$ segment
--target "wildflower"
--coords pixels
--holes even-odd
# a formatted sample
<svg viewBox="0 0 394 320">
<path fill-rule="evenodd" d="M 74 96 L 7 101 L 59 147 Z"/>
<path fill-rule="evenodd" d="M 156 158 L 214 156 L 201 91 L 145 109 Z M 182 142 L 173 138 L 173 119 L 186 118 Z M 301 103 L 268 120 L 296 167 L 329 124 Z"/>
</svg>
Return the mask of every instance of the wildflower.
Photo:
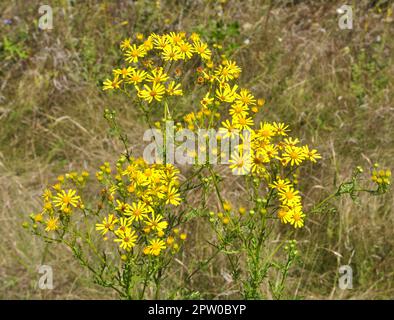
<svg viewBox="0 0 394 320">
<path fill-rule="evenodd" d="M 246 107 L 255 105 L 256 103 L 256 101 L 254 97 L 250 92 L 248 89 L 241 89 L 239 94 L 236 95 L 236 101 L 243 106 L 247 106 Z"/>
<path fill-rule="evenodd" d="M 75 195 L 76 194 L 76 190 L 71 190 L 71 189 L 66 192 L 67 191 L 63 190 L 56 195 L 53 199 L 54 204 L 55 202 L 55 207 L 60 207 L 62 211 L 63 209 L 69 206 L 77 207 L 80 197 Z"/>
<path fill-rule="evenodd" d="M 219 133 L 223 135 L 224 138 L 231 138 L 231 139 L 235 137 L 239 134 L 239 130 L 237 128 L 235 123 L 231 123 L 229 122 L 231 121 L 227 120 L 221 123 L 223 127 L 219 128 Z"/>
<path fill-rule="evenodd" d="M 116 75 L 113 80 L 108 79 L 103 82 L 103 90 L 110 90 L 119 89 L 122 81 L 120 80 L 118 75 Z"/>
<path fill-rule="evenodd" d="M 186 241 L 187 235 L 186 233 L 182 233 L 181 235 L 180 233 L 180 239 L 184 241 L 185 239 Z"/>
<path fill-rule="evenodd" d="M 202 59 L 207 60 L 209 60 L 211 56 L 211 50 L 209 49 L 207 44 L 198 40 L 193 42 L 194 49 L 196 53 L 200 55 Z"/>
<path fill-rule="evenodd" d="M 119 200 L 116 200 L 117 206 L 115 207 L 115 211 L 116 210 L 121 213 L 124 214 L 130 210 L 130 205 L 127 203 L 125 203 Z"/>
<path fill-rule="evenodd" d="M 148 228 L 149 228 L 152 230 L 162 231 L 162 230 L 166 229 L 168 225 L 167 221 L 162 221 L 163 217 L 163 216 L 159 214 L 156 215 L 152 213 L 151 217 L 147 217 L 145 222 Z"/>
<path fill-rule="evenodd" d="M 164 61 L 176 61 L 182 58 L 182 54 L 180 48 L 176 46 L 171 45 L 167 45 L 163 50 L 163 53 L 162 53 Z"/>
<path fill-rule="evenodd" d="M 162 84 L 158 83 L 154 83 L 151 89 L 146 83 L 144 86 L 144 90 L 141 90 L 138 92 L 138 96 L 143 99 L 151 103 L 154 99 L 158 101 L 161 101 L 163 96 L 165 92 L 165 88 Z"/>
<path fill-rule="evenodd" d="M 234 118 L 234 123 L 237 129 L 242 130 L 246 130 L 244 129 L 250 130 L 254 123 L 253 119 L 251 117 L 247 118 L 246 116 L 239 116 Z"/>
<path fill-rule="evenodd" d="M 301 201 L 298 190 L 294 190 L 294 188 L 290 186 L 287 187 L 279 191 L 279 196 L 282 203 L 286 205 L 290 205 L 295 203 L 299 203 Z"/>
<path fill-rule="evenodd" d="M 181 199 L 179 194 L 177 188 L 172 185 L 171 184 L 168 188 L 166 195 L 166 201 L 167 205 L 169 203 L 175 206 L 178 206 L 180 203 Z"/>
<path fill-rule="evenodd" d="M 283 123 L 279 123 L 273 122 L 274 131 L 276 135 L 287 136 L 288 126 Z"/>
<path fill-rule="evenodd" d="M 234 101 L 236 96 L 236 91 L 238 87 L 236 84 L 232 89 L 230 85 L 226 83 L 223 87 L 218 88 L 215 92 L 218 99 L 225 102 L 229 102 L 230 103 Z"/>
<path fill-rule="evenodd" d="M 176 84 L 175 81 L 171 81 L 168 86 L 167 89 L 167 93 L 171 96 L 178 96 L 183 94 L 180 83 Z"/>
<path fill-rule="evenodd" d="M 291 182 L 287 179 L 276 178 L 278 179 L 274 181 L 273 182 L 273 183 L 269 185 L 271 188 L 275 188 L 279 191 L 281 191 L 285 189 L 291 185 Z"/>
<path fill-rule="evenodd" d="M 309 150 L 309 147 L 306 145 L 302 147 L 303 151 L 304 154 L 306 158 L 312 162 L 316 163 L 317 161 L 317 159 L 321 159 L 321 156 L 318 152 L 317 154 L 317 150 L 313 149 L 314 150 Z"/>
<path fill-rule="evenodd" d="M 298 166 L 305 158 L 304 149 L 299 147 L 293 146 L 287 146 L 286 148 L 285 146 L 285 151 L 282 155 L 282 157 L 286 162 L 291 164 L 291 166 L 296 165 Z"/>
<path fill-rule="evenodd" d="M 45 231 L 49 232 L 50 231 L 54 231 L 58 229 L 59 229 L 59 227 L 58 222 L 59 218 L 50 217 L 46 222 L 46 226 Z"/>
<path fill-rule="evenodd" d="M 184 59 L 189 59 L 192 57 L 194 50 L 193 46 L 189 43 L 185 41 L 181 40 L 178 44 L 179 49 L 181 58 Z"/>
<path fill-rule="evenodd" d="M 123 79 L 129 76 L 134 70 L 135 69 L 129 66 L 130 67 L 119 69 L 114 69 L 113 72 L 115 76 L 121 76 Z"/>
<path fill-rule="evenodd" d="M 246 117 L 248 114 L 248 110 L 249 110 L 248 106 L 243 104 L 237 103 L 235 103 L 230 107 L 229 114 L 235 118 L 240 117 Z"/>
<path fill-rule="evenodd" d="M 145 80 L 146 76 L 147 76 L 147 72 L 143 70 L 135 70 L 134 68 L 128 76 L 126 80 L 127 83 L 130 83 L 136 85 L 144 80 Z"/>
<path fill-rule="evenodd" d="M 100 225 L 100 223 L 97 223 L 96 225 L 96 229 L 97 231 L 101 231 L 101 234 L 104 235 L 109 231 L 113 231 L 115 226 L 115 225 L 118 221 L 114 215 L 115 214 L 109 214 L 108 217 L 105 217 Z"/>
<path fill-rule="evenodd" d="M 296 209 L 298 210 L 293 211 L 293 213 L 290 219 L 289 223 L 295 227 L 295 228 L 299 228 L 303 227 L 304 223 L 304 219 L 305 215 L 300 209 Z"/>
<path fill-rule="evenodd" d="M 165 82 L 170 77 L 164 72 L 163 68 L 159 67 L 160 68 L 156 68 L 150 73 L 152 74 L 147 76 L 147 80 L 148 82 L 152 82 L 155 84 L 157 84 L 161 82 Z"/>
<path fill-rule="evenodd" d="M 130 230 L 131 223 L 132 225 L 132 220 L 129 218 L 121 217 L 119 220 L 119 226 L 115 232 L 116 236 L 117 235 L 120 233 L 125 233 L 129 228 Z"/>
<path fill-rule="evenodd" d="M 145 56 L 146 55 L 146 51 L 144 47 L 145 46 L 138 46 L 138 47 L 134 44 L 135 45 L 131 45 L 127 50 L 125 54 L 126 59 L 125 59 L 127 62 L 134 63 L 138 62 L 138 58 L 141 58 Z"/>
<path fill-rule="evenodd" d="M 147 208 L 146 204 L 141 201 L 136 202 L 132 203 L 131 207 L 130 208 L 125 214 L 129 216 L 130 216 L 132 221 L 141 221 L 147 217 L 146 213 L 150 212 L 149 211 L 148 206 Z"/>
<path fill-rule="evenodd" d="M 164 241 L 160 239 L 153 239 L 149 240 L 150 245 L 146 247 L 146 250 L 144 250 L 144 253 L 156 256 L 158 256 L 162 250 L 166 249 L 166 245 Z"/>
<path fill-rule="evenodd" d="M 250 172 L 251 166 L 251 161 L 250 154 L 238 152 L 234 152 L 231 157 L 232 158 L 228 161 L 231 163 L 230 168 L 235 175 L 244 175 Z"/>
<path fill-rule="evenodd" d="M 286 224 L 286 223 L 290 222 L 291 217 L 291 213 L 288 208 L 289 207 L 281 207 L 278 211 L 277 215 L 279 219 L 280 219 L 282 223 Z"/>
<path fill-rule="evenodd" d="M 135 233 L 135 231 L 130 230 L 132 229 L 127 229 L 124 233 L 120 233 L 118 234 L 118 238 L 114 239 L 114 242 L 120 242 L 120 248 L 126 250 L 126 251 L 130 251 L 135 245 L 136 244 L 137 236 Z"/>
</svg>

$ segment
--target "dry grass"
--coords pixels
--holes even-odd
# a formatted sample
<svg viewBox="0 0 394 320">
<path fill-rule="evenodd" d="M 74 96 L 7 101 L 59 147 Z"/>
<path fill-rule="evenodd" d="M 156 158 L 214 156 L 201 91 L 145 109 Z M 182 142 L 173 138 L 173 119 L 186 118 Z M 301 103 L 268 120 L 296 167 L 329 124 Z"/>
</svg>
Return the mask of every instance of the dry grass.
<svg viewBox="0 0 394 320">
<path fill-rule="evenodd" d="M 348 178 L 356 164 L 366 167 L 375 162 L 390 166 L 394 155 L 392 128 L 394 113 L 393 17 L 386 18 L 387 10 L 394 7 L 390 1 L 352 1 L 355 12 L 354 31 L 338 30 L 336 9 L 342 5 L 342 1 L 274 1 L 229 1 L 221 6 L 214 1 L 161 1 L 162 8 L 158 11 L 154 1 L 88 1 L 68 6 L 69 1 L 51 1 L 54 12 L 54 29 L 49 32 L 38 31 L 37 26 L 39 1 L 13 1 L 0 4 L 1 19 L 13 19 L 9 27 L 0 21 L 0 105 L 0 223 L 0 298 L 77 298 L 114 298 L 114 294 L 90 284 L 88 275 L 72 258 L 71 253 L 61 247 L 48 247 L 22 230 L 21 225 L 29 212 L 39 209 L 38 196 L 43 187 L 58 174 L 66 170 L 85 168 L 91 171 L 104 159 L 114 159 L 122 148 L 110 138 L 102 112 L 109 105 L 122 114 L 122 124 L 126 129 L 135 152 L 141 149 L 142 121 L 125 97 L 102 93 L 100 83 L 119 61 L 117 46 L 121 39 L 135 32 L 162 32 L 175 29 L 190 31 L 201 30 L 209 37 L 215 37 L 231 50 L 243 69 L 242 82 L 268 101 L 262 118 L 290 122 L 296 134 L 318 148 L 325 158 L 319 165 L 305 169 L 306 180 L 302 181 L 303 190 L 310 190 L 304 195 L 309 204 L 317 201 L 333 190 L 338 182 Z M 394 221 L 392 210 L 394 197 L 391 193 L 380 199 L 363 196 L 357 204 L 346 198 L 335 204 L 336 212 L 310 217 L 306 228 L 297 234 L 304 261 L 291 273 L 289 294 L 307 298 L 334 298 L 391 299 L 394 294 Z M 219 257 L 210 267 L 196 276 L 192 283 L 193 289 L 208 293 L 204 297 L 217 298 L 237 297 L 230 283 L 225 282 L 226 261 Z M 204 240 L 204 223 L 194 226 L 193 238 L 189 241 L 189 253 L 180 261 L 178 271 L 193 268 L 193 261 L 208 257 L 211 249 Z M 55 267 L 55 290 L 48 292 L 37 290 L 37 267 L 44 262 Z M 340 291 L 337 286 L 337 270 L 341 264 L 351 264 L 354 269 L 355 281 L 353 291 Z M 236 204 L 238 185 L 234 180 L 235 188 L 226 191 L 226 197 Z M 5 37 L 13 44 L 11 49 L 4 46 Z M 278 228 L 278 237 L 286 233 L 286 228 Z"/>
</svg>

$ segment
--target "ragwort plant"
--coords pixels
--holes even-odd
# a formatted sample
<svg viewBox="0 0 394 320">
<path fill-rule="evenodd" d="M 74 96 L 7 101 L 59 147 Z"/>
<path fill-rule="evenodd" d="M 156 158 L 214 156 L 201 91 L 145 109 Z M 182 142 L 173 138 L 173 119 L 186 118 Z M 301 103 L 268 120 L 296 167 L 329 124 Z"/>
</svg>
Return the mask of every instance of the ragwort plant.
<svg viewBox="0 0 394 320">
<path fill-rule="evenodd" d="M 112 131 L 123 142 L 124 150 L 114 168 L 106 161 L 96 174 L 100 189 L 87 182 L 89 174 L 72 172 L 59 177 L 57 183 L 44 190 L 42 211 L 31 215 L 31 222 L 24 225 L 46 241 L 61 243 L 69 247 L 81 264 L 92 272 L 96 283 L 116 290 L 121 298 L 140 299 L 147 297 L 162 298 L 161 285 L 173 260 L 182 249 L 186 239 L 185 224 L 191 219 L 208 219 L 215 240 L 214 254 L 203 261 L 178 284 L 179 290 L 169 296 L 183 298 L 179 294 L 184 284 L 190 285 L 190 279 L 211 262 L 216 255 L 223 254 L 228 260 L 232 277 L 241 296 L 246 299 L 266 298 L 262 291 L 262 283 L 267 280 L 272 297 L 279 299 L 283 297 L 287 277 L 292 264 L 300 258 L 296 241 L 292 238 L 281 240 L 273 250 L 266 244 L 275 237 L 275 227 L 278 223 L 298 229 L 303 227 L 306 219 L 301 191 L 297 188 L 304 164 L 317 162 L 321 157 L 316 150 L 300 143 L 298 137 L 291 137 L 288 124 L 273 122 L 258 122 L 255 118 L 264 105 L 264 100 L 255 98 L 250 90 L 237 85 L 242 68 L 222 53 L 220 44 L 211 48 L 195 32 L 188 37 L 184 32 L 171 32 L 163 35 L 153 34 L 146 38 L 141 34 L 137 34 L 134 41 L 126 39 L 119 45 L 124 57 L 124 65 L 113 70 L 113 77 L 104 81 L 103 90 L 118 91 L 127 95 L 134 106 L 140 110 L 150 128 L 155 128 L 163 133 L 164 141 L 153 164 L 134 156 L 128 145 L 127 135 L 118 124 L 115 111 L 106 109 L 104 115 Z M 169 122 L 179 135 L 184 131 L 215 130 L 216 147 L 209 151 L 208 138 L 196 149 L 184 149 L 191 159 L 191 168 L 180 183 L 180 170 L 168 160 L 166 128 Z M 376 196 L 386 192 L 390 184 L 390 170 L 373 170 L 371 180 L 377 184 L 377 188 L 360 187 L 368 184 L 360 178 L 363 169 L 357 168 L 350 181 L 342 183 L 335 192 L 313 207 L 310 213 L 324 212 L 333 198 L 348 194 L 356 201 L 358 192 L 368 192 Z M 219 173 L 215 164 L 228 156 L 221 146 L 234 140 L 238 141 L 228 158 L 227 170 L 232 174 L 239 175 L 244 187 L 243 204 L 236 207 L 221 194 L 225 176 Z M 188 196 L 190 191 L 201 196 L 198 209 L 190 207 Z M 279 250 L 285 253 L 285 260 L 276 257 Z M 212 193 L 216 196 L 217 202 L 208 201 Z M 210 157 L 201 159 L 198 155 L 209 153 Z M 91 193 L 96 187 L 97 195 L 92 197 Z M 269 276 L 273 270 L 276 278 Z"/>
</svg>

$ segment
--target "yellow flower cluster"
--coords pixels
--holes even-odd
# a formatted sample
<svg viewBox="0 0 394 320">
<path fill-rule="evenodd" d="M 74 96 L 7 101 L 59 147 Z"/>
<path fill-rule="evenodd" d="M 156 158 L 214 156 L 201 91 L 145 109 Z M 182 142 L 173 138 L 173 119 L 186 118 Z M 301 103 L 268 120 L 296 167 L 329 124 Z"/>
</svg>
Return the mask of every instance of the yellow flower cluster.
<svg viewBox="0 0 394 320">
<path fill-rule="evenodd" d="M 29 215 L 33 222 L 33 227 L 37 228 L 39 224 L 44 226 L 46 232 L 51 232 L 62 228 L 62 221 L 67 220 L 72 213 L 74 208 L 84 209 L 84 205 L 75 188 L 82 187 L 84 186 L 89 175 L 85 170 L 81 173 L 73 172 L 62 175 L 57 178 L 57 182 L 50 188 L 45 189 L 42 195 L 43 203 L 42 210 L 38 213 Z M 73 186 L 69 188 L 65 185 L 70 185 Z"/>
<path fill-rule="evenodd" d="M 374 169 L 372 172 L 371 180 L 377 184 L 379 186 L 386 186 L 390 185 L 391 181 L 391 172 L 389 169 L 385 170 L 381 169 L 382 170 L 378 170 Z"/>
<path fill-rule="evenodd" d="M 114 75 L 113 79 L 107 79 L 103 84 L 103 90 L 125 89 L 129 86 L 134 86 L 137 92 L 137 96 L 141 99 L 150 103 L 154 101 L 161 101 L 164 96 L 178 96 L 183 95 L 180 80 L 181 68 L 173 68 L 174 63 L 183 61 L 184 63 L 196 56 L 200 57 L 203 60 L 209 60 L 211 56 L 211 52 L 208 48 L 207 44 L 201 41 L 199 36 L 194 33 L 188 39 L 184 32 L 177 33 L 171 32 L 172 33 L 161 35 L 152 33 L 145 41 L 141 33 L 137 38 L 138 44 L 132 44 L 130 39 L 126 39 L 122 42 L 120 47 L 124 54 L 125 61 L 131 65 L 112 70 Z"/>
<path fill-rule="evenodd" d="M 140 34 L 133 45 L 128 38 L 121 43 L 121 49 L 129 66 L 114 70 L 114 79 L 104 82 L 104 89 L 126 89 L 128 84 L 136 88 L 137 97 L 148 103 L 161 100 L 171 95 L 184 95 L 181 83 L 188 83 L 182 75 L 187 74 L 197 85 L 197 89 L 186 87 L 194 99 L 199 99 L 198 111 L 191 112 L 182 117 L 188 130 L 218 129 L 218 145 L 225 139 L 237 139 L 241 142 L 230 155 L 229 166 L 233 173 L 239 175 L 247 174 L 264 179 L 269 183 L 280 182 L 282 178 L 276 176 L 287 177 L 286 170 L 292 172 L 306 161 L 315 162 L 321 157 L 317 152 L 306 145 L 300 145 L 299 139 L 288 136 L 288 125 L 279 122 L 256 122 L 255 117 L 265 103 L 263 99 L 255 97 L 249 89 L 240 87 L 237 82 L 242 70 L 234 61 L 221 54 L 218 45 L 211 51 L 195 32 L 188 38 L 184 32 L 171 32 L 163 35 L 151 34 L 145 41 Z M 302 227 L 304 218 L 300 197 L 294 188 L 294 184 L 289 181 L 289 185 L 285 188 L 274 189 L 283 209 L 280 213 L 287 212 L 284 218 L 279 219 L 284 223 L 290 222 L 295 227 Z M 217 149 L 215 154 L 221 158 L 228 156 Z M 177 122 L 177 130 L 183 130 L 183 125 Z M 195 72 L 186 69 L 188 62 L 192 68 Z M 275 174 L 269 170 L 273 167 L 277 168 Z M 294 193 L 293 199 L 287 199 L 285 195 L 290 196 Z M 197 152 L 188 150 L 196 157 Z M 204 149 L 205 145 L 198 147 Z"/>
<path fill-rule="evenodd" d="M 103 218 L 102 222 L 96 224 L 96 228 L 107 241 L 109 233 L 114 236 L 114 242 L 119 243 L 120 248 L 128 252 L 132 249 L 139 244 L 144 255 L 158 256 L 164 249 L 171 248 L 176 251 L 179 247 L 175 242 L 170 230 L 168 230 L 168 222 L 165 216 L 165 205 L 171 205 L 178 206 L 181 201 L 179 190 L 178 170 L 172 164 L 157 164 L 149 165 L 141 158 L 127 160 L 122 156 L 116 164 L 116 173 L 113 177 L 109 163 L 104 163 L 96 174 L 97 179 L 106 187 L 102 190 L 103 202 L 100 207 L 107 207 L 105 211 L 110 213 Z"/>
</svg>

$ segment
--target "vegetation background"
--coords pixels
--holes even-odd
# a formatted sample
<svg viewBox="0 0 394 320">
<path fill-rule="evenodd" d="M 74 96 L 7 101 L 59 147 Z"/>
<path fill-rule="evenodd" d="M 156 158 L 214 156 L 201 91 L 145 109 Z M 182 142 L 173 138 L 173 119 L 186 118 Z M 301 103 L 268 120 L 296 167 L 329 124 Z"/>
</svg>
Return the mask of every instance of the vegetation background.
<svg viewBox="0 0 394 320">
<path fill-rule="evenodd" d="M 95 1 L 52 0 L 47 2 L 53 9 L 54 30 L 42 31 L 38 27 L 40 1 L 7 0 L 0 3 L 0 299 L 71 299 L 116 298 L 113 293 L 92 284 L 89 275 L 73 258 L 71 252 L 60 246 L 49 247 L 20 227 L 28 214 L 39 208 L 39 196 L 42 189 L 62 172 L 85 169 L 92 172 L 105 160 L 115 159 L 123 149 L 110 135 L 102 113 L 105 107 L 115 108 L 122 115 L 121 122 L 127 132 L 135 154 L 142 150 L 143 121 L 125 95 L 104 93 L 101 89 L 102 82 L 121 61 L 118 45 L 121 40 L 138 32 L 146 34 L 179 30 L 200 32 L 208 42 L 221 44 L 243 69 L 240 82 L 252 89 L 257 97 L 265 97 L 266 103 L 261 118 L 289 123 L 296 135 L 319 150 L 324 159 L 307 172 L 307 179 L 300 181 L 306 203 L 313 204 L 334 190 L 340 182 L 350 177 L 354 168 L 360 164 L 366 171 L 375 162 L 391 167 L 394 154 L 393 126 L 394 122 L 394 41 L 393 2 L 388 0 L 369 0 L 347 1 L 353 8 L 353 30 L 339 30 L 337 10 L 345 1 L 270 0 L 226 1 L 193 0 L 169 1 Z M 307 299 L 357 298 L 362 299 L 392 299 L 394 295 L 394 239 L 393 192 L 375 199 L 365 194 L 356 203 L 345 197 L 324 214 L 309 216 L 305 228 L 296 233 L 302 260 L 291 272 L 286 296 Z M 226 275 L 226 261 L 219 257 L 193 278 L 193 290 L 200 292 L 202 298 L 236 298 L 231 282 Z M 172 271 L 177 275 L 209 255 L 210 248 L 205 239 L 204 222 L 189 227 L 188 248 Z M 54 267 L 54 290 L 37 289 L 38 267 L 41 263 Z M 352 266 L 354 275 L 353 290 L 338 289 L 338 267 L 347 264 Z M 227 198 L 236 206 L 238 184 L 234 176 L 232 187 L 225 191 Z M 278 238 L 290 231 L 285 226 L 278 226 Z"/>
</svg>

